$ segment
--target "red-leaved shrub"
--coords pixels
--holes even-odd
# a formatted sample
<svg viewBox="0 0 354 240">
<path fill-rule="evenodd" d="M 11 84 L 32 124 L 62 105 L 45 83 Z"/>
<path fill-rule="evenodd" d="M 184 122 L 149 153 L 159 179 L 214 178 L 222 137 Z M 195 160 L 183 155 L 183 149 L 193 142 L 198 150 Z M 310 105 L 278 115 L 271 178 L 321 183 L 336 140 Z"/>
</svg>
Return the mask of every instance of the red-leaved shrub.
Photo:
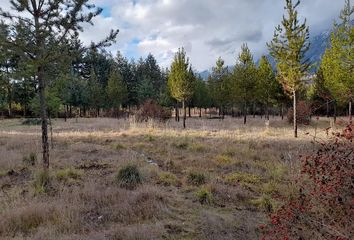
<svg viewBox="0 0 354 240">
<path fill-rule="evenodd" d="M 171 116 L 171 110 L 167 108 L 165 108 L 159 105 L 154 101 L 152 100 L 148 100 L 144 102 L 144 103 L 135 115 L 137 121 L 140 122 L 147 121 L 150 119 L 158 120 L 159 121 L 163 121 L 161 122 L 168 120 Z"/>
<path fill-rule="evenodd" d="M 330 141 L 326 142 L 321 142 L 319 149 L 312 154 L 307 156 L 301 157 L 302 163 L 301 176 L 298 182 L 299 188 L 299 194 L 286 202 L 280 209 L 270 216 L 270 223 L 266 226 L 260 226 L 263 232 L 262 239 L 267 240 L 284 239 L 325 239 L 348 240 L 354 236 L 354 175 L 354 135 L 353 126 L 349 126 L 341 133 L 333 134 Z"/>
<path fill-rule="evenodd" d="M 306 125 L 310 123 L 311 108 L 309 104 L 307 102 L 303 101 L 299 101 L 297 104 L 296 109 L 297 107 L 297 123 L 300 124 L 304 124 Z M 293 113 L 293 108 L 291 108 L 288 110 L 287 117 L 289 123 L 293 123 L 293 118 L 294 120 Z"/>
</svg>

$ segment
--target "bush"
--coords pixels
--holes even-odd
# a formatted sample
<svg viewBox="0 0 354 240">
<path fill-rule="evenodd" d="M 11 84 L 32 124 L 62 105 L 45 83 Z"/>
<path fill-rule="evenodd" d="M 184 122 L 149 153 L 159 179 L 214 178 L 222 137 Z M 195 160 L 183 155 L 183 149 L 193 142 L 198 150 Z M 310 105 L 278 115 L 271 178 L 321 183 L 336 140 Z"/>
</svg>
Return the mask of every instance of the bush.
<svg viewBox="0 0 354 240">
<path fill-rule="evenodd" d="M 37 157 L 36 153 L 31 152 L 29 155 L 24 156 L 22 160 L 25 165 L 28 166 L 33 166 L 35 165 L 37 161 Z"/>
<path fill-rule="evenodd" d="M 262 226 L 264 233 L 263 239 L 314 239 L 313 236 L 321 236 L 315 239 L 326 239 L 349 240 L 354 234 L 352 215 L 353 207 L 353 172 L 354 146 L 353 142 L 354 136 L 353 126 L 349 126 L 341 133 L 335 133 L 330 141 L 320 142 L 320 148 L 309 155 L 301 157 L 302 163 L 302 171 L 297 182 L 298 194 L 294 196 L 281 207 L 275 213 L 270 216 L 270 224 L 267 226 Z"/>
<path fill-rule="evenodd" d="M 120 169 L 116 177 L 116 179 L 120 186 L 127 189 L 135 189 L 137 186 L 138 185 L 142 183 L 142 176 L 138 168 L 134 165 L 127 165 Z"/>
<path fill-rule="evenodd" d="M 72 168 L 68 168 L 64 169 L 57 171 L 56 176 L 58 180 L 63 181 L 68 181 L 72 179 L 76 180 L 81 178 L 82 174 L 83 174 L 82 172 Z"/>
<path fill-rule="evenodd" d="M 307 102 L 303 101 L 299 101 L 297 104 L 297 123 L 299 124 L 303 124 L 307 125 L 310 123 L 311 109 L 310 105 Z M 293 123 L 293 108 L 291 108 L 288 110 L 287 117 L 289 123 Z"/>
<path fill-rule="evenodd" d="M 254 174 L 238 172 L 237 173 L 229 174 L 225 179 L 229 184 L 233 184 L 241 182 L 242 183 L 256 184 L 260 182 L 261 180 L 260 176 Z"/>
<path fill-rule="evenodd" d="M 165 186 L 178 186 L 180 185 L 180 181 L 178 179 L 174 174 L 166 172 L 164 172 L 159 174 L 159 183 L 164 185 Z"/>
<path fill-rule="evenodd" d="M 196 197 L 197 195 L 198 201 L 202 204 L 210 204 L 212 201 L 212 194 L 209 190 L 205 188 L 203 188 L 199 189 L 196 193 Z"/>
<path fill-rule="evenodd" d="M 167 108 L 165 108 L 157 104 L 154 100 L 148 100 L 141 106 L 140 110 L 135 114 L 137 122 L 146 122 L 150 119 L 152 119 L 157 120 L 163 122 L 168 120 L 171 116 L 171 110 Z"/>
<path fill-rule="evenodd" d="M 206 178 L 204 174 L 200 172 L 191 172 L 188 174 L 187 181 L 188 183 L 194 185 L 198 186 L 206 183 Z"/>
<path fill-rule="evenodd" d="M 46 193 L 50 190 L 51 177 L 48 170 L 43 170 L 39 171 L 35 174 L 34 185 L 35 192 L 39 194 Z"/>
</svg>

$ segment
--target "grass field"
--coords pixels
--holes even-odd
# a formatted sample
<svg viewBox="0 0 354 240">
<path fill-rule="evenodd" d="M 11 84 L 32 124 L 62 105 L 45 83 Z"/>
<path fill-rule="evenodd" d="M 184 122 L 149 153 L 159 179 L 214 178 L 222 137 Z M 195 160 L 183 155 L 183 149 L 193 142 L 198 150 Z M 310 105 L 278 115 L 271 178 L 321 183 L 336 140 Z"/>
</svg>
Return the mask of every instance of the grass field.
<svg viewBox="0 0 354 240">
<path fill-rule="evenodd" d="M 0 120 L 0 239 L 125 239 L 259 239 L 258 225 L 266 222 L 268 214 L 278 207 L 280 199 L 294 194 L 293 180 L 298 174 L 299 156 L 316 147 L 312 142 L 313 138 L 327 138 L 324 129 L 330 126 L 329 120 L 325 118 L 314 120 L 310 126 L 301 126 L 298 139 L 293 138 L 291 125 L 278 118 L 271 118 L 269 128 L 265 124 L 259 117 L 250 119 L 245 127 L 240 119 L 227 118 L 223 121 L 197 118 L 187 119 L 187 129 L 182 131 L 181 124 L 172 120 L 166 123 L 136 123 L 131 120 L 103 119 L 53 120 L 53 149 L 51 153 L 50 182 L 46 185 L 37 185 L 42 176 L 40 170 L 41 149 L 40 126 L 21 125 L 22 120 Z M 117 172 L 127 165 L 136 165 L 142 176 L 142 183 L 133 189 L 126 189 L 117 182 Z"/>
</svg>

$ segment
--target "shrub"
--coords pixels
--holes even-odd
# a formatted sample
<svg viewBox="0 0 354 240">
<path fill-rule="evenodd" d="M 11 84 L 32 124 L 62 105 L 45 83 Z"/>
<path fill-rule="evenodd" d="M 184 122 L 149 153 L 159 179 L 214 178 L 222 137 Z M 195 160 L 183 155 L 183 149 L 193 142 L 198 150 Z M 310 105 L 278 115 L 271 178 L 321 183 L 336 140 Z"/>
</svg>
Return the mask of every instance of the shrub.
<svg viewBox="0 0 354 240">
<path fill-rule="evenodd" d="M 232 184 L 239 183 L 237 182 L 245 183 L 256 184 L 260 182 L 261 180 L 261 178 L 257 175 L 248 173 L 244 173 L 238 172 L 239 173 L 234 173 L 226 176 L 225 180 L 229 183 Z"/>
<path fill-rule="evenodd" d="M 263 228 L 264 234 L 263 239 L 313 239 L 313 236 L 320 236 L 320 239 L 327 239 L 348 240 L 354 235 L 354 231 L 352 219 L 353 203 L 353 170 L 354 148 L 353 142 L 354 135 L 352 126 L 348 126 L 342 133 L 335 133 L 330 141 L 320 142 L 320 147 L 311 154 L 301 157 L 302 163 L 302 170 L 298 180 L 297 179 L 298 194 L 294 196 L 270 216 L 270 224 Z"/>
<path fill-rule="evenodd" d="M 257 199 L 251 200 L 251 204 L 252 204 L 259 208 L 260 209 L 270 213 L 273 212 L 274 208 L 274 204 L 275 205 L 271 198 L 268 196 L 263 196 Z"/>
<path fill-rule="evenodd" d="M 133 165 L 129 165 L 122 167 L 119 171 L 116 177 L 116 179 L 120 186 L 127 189 L 135 189 L 137 186 L 138 185 L 142 183 L 142 176 L 137 166 Z"/>
<path fill-rule="evenodd" d="M 155 101 L 151 100 L 146 100 L 139 110 L 135 115 L 138 122 L 146 122 L 150 119 L 158 120 L 159 121 L 163 122 L 168 120 L 171 116 L 171 111 L 167 108 L 165 108 L 157 104 Z"/>
<path fill-rule="evenodd" d="M 197 198 L 200 203 L 203 204 L 210 204 L 212 201 L 212 193 L 207 189 L 203 187 L 204 188 L 199 189 L 196 193 Z"/>
<path fill-rule="evenodd" d="M 23 156 L 23 160 L 22 158 L 23 163 L 27 166 L 33 166 L 35 165 L 37 161 L 37 157 L 36 153 L 31 152 L 29 155 Z"/>
<path fill-rule="evenodd" d="M 68 181 L 72 179 L 76 180 L 81 178 L 82 174 L 84 174 L 80 171 L 72 168 L 68 168 L 64 169 L 57 171 L 56 176 L 58 180 L 63 181 Z"/>
<path fill-rule="evenodd" d="M 194 185 L 198 186 L 206 183 L 206 178 L 204 174 L 200 172 L 191 172 L 188 174 L 187 181 L 188 183 Z"/>
<path fill-rule="evenodd" d="M 307 125 L 310 123 L 311 109 L 310 105 L 307 102 L 303 101 L 299 101 L 297 104 L 297 123 L 299 124 L 303 124 Z M 293 123 L 293 108 L 288 109 L 287 118 L 289 123 Z"/>
<path fill-rule="evenodd" d="M 46 193 L 50 190 L 51 181 L 51 177 L 49 171 L 47 170 L 40 170 L 35 174 L 34 181 L 34 186 L 35 192 L 39 194 Z"/>
<path fill-rule="evenodd" d="M 222 154 L 224 155 L 218 155 L 216 158 L 216 162 L 221 165 L 227 165 L 231 164 L 233 160 L 232 159 L 230 156 L 225 154 L 226 155 Z"/>
<path fill-rule="evenodd" d="M 159 183 L 160 183 L 166 186 L 176 186 L 180 185 L 180 181 L 178 179 L 174 174 L 166 172 L 164 172 L 159 174 Z"/>
</svg>

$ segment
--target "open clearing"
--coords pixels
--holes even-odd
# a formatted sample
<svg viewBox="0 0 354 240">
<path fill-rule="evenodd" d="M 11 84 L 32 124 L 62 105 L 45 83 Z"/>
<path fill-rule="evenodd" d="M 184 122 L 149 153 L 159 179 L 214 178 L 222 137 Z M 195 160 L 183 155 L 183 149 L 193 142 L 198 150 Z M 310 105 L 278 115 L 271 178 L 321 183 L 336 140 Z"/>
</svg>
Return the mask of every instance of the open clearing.
<svg viewBox="0 0 354 240">
<path fill-rule="evenodd" d="M 62 120 L 54 120 L 53 128 L 54 148 L 51 152 L 51 178 L 50 191 L 40 195 L 34 185 L 37 171 L 41 168 L 41 149 L 40 126 L 26 126 L 21 124 L 22 120 L 0 120 L 0 239 L 9 239 L 178 239 L 257 239 L 259 236 L 258 225 L 266 222 L 268 213 L 277 208 L 279 200 L 292 194 L 292 181 L 298 174 L 298 156 L 312 150 L 315 146 L 312 142 L 314 134 L 321 139 L 326 137 L 324 129 L 329 126 L 329 119 L 314 120 L 310 126 L 301 126 L 298 139 L 293 138 L 292 128 L 286 121 L 279 118 L 271 118 L 269 128 L 265 127 L 264 120 L 258 118 L 250 118 L 246 127 L 239 118 L 227 118 L 223 121 L 193 118 L 187 120 L 187 130 L 181 130 L 181 124 L 172 120 L 164 124 L 151 122 L 139 124 L 129 120 L 107 119 L 69 119 L 66 123 Z M 143 176 L 142 184 L 133 190 L 122 189 L 115 180 L 119 169 L 128 164 L 137 165 Z M 37 161 L 34 167 L 25 163 L 30 156 L 37 155 Z"/>
</svg>

